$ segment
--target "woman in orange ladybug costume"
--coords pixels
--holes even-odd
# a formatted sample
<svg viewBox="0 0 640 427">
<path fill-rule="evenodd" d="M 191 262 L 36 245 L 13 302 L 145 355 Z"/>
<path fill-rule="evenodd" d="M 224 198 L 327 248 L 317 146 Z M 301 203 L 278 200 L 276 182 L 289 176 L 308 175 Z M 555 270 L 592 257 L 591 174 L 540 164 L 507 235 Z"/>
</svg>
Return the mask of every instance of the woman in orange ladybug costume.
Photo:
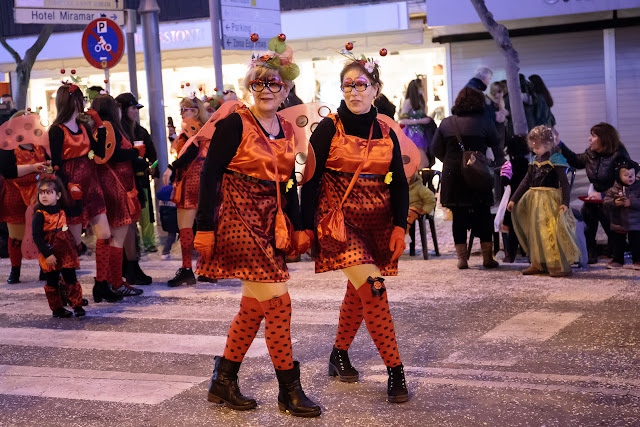
<svg viewBox="0 0 640 427">
<path fill-rule="evenodd" d="M 25 232 L 25 214 L 27 207 L 36 201 L 37 185 L 37 174 L 43 171 L 49 159 L 44 147 L 26 142 L 11 150 L 0 150 L 0 174 L 5 177 L 4 190 L 0 196 L 0 222 L 6 222 L 9 232 L 8 247 L 11 269 L 7 283 L 12 284 L 19 283 L 22 258 L 21 247 Z M 24 111 L 14 114 L 13 118 L 25 115 Z"/>
<path fill-rule="evenodd" d="M 302 210 L 306 232 L 312 240 L 317 234 L 316 273 L 341 269 L 347 277 L 347 289 L 341 308 L 337 334 L 329 365 L 329 373 L 345 382 L 356 382 L 359 377 L 358 371 L 351 366 L 347 352 L 363 319 L 388 371 L 389 377 L 387 392 L 389 402 L 399 403 L 409 400 L 403 369 L 397 347 L 394 328 L 382 275 L 397 275 L 398 259 L 406 246 L 404 241 L 409 201 L 408 190 L 399 143 L 396 134 L 381 120 L 377 118 L 377 109 L 371 105 L 382 86 L 377 62 L 370 59 L 351 57 L 339 75 L 344 98 L 336 113 L 322 120 L 310 138 L 316 157 L 316 167 L 314 177 L 302 187 Z M 340 205 L 344 218 L 335 217 Z M 338 232 L 341 228 L 344 232 L 341 240 Z"/>
<path fill-rule="evenodd" d="M 182 266 L 178 270 L 174 278 L 168 281 L 168 287 L 196 284 L 196 279 L 192 271 L 193 239 L 193 229 L 198 203 L 198 195 L 200 184 L 200 175 L 209 144 L 208 141 L 190 145 L 187 149 L 183 149 L 185 142 L 199 131 L 202 126 L 208 119 L 204 106 L 201 100 L 194 96 L 183 98 L 180 104 L 183 122 L 182 131 L 174 143 L 178 157 L 168 168 L 163 176 L 163 184 L 168 186 L 171 180 L 174 186 L 172 201 L 176 203 L 180 243 L 182 255 Z"/>
<path fill-rule="evenodd" d="M 105 145 L 106 131 L 97 112 L 90 109 L 85 112 L 93 119 L 97 130 L 98 141 L 94 139 L 86 123 L 80 121 L 77 116 L 84 111 L 85 100 L 79 88 L 73 84 L 64 84 L 57 90 L 56 97 L 57 115 L 49 130 L 49 140 L 53 167 L 58 166 L 58 176 L 71 193 L 72 198 L 77 201 L 66 213 L 68 226 L 75 239 L 77 245 L 81 244 L 82 225 L 92 225 L 96 239 L 96 273 L 93 291 L 94 300 L 98 302 L 104 299 L 110 303 L 123 299 L 121 294 L 113 292 L 109 283 L 109 261 L 111 232 L 107 216 L 103 193 L 97 176 L 96 165 L 93 159 L 94 154 L 101 157 L 105 156 Z"/>
<path fill-rule="evenodd" d="M 220 403 L 238 411 L 256 408 L 256 401 L 240 394 L 237 374 L 244 356 L 265 318 L 265 338 L 279 383 L 278 405 L 280 410 L 300 417 L 314 417 L 320 415 L 322 409 L 305 396 L 301 386 L 299 362 L 293 360 L 290 332 L 291 302 L 286 282 L 289 278 L 284 255 L 297 247 L 306 252 L 310 242 L 298 240 L 307 236 L 301 231 L 301 226 L 295 174 L 295 146 L 293 125 L 275 113 L 286 97 L 300 71 L 292 61 L 291 50 L 285 51 L 284 43 L 279 40 L 277 50 L 285 54 L 255 58 L 245 78 L 244 87 L 253 94 L 254 105 L 249 108 L 242 106 L 227 117 L 217 122 L 210 149 L 203 168 L 197 219 L 198 228 L 195 245 L 201 256 L 198 263 L 198 273 L 215 279 L 238 278 L 242 280 L 242 297 L 239 310 L 230 327 L 223 357 L 215 357 L 215 366 L 208 396 L 209 401 Z M 283 214 L 283 209 L 296 231 L 292 231 Z"/>
<path fill-rule="evenodd" d="M 107 216 L 112 236 L 109 257 L 110 282 L 114 290 L 118 291 L 124 296 L 141 295 L 143 291 L 123 281 L 122 269 L 123 257 L 123 247 L 127 233 L 131 231 L 130 224 L 135 224 L 140 216 L 141 207 L 135 186 L 133 162 L 145 154 L 145 145 L 133 146 L 121 124 L 120 116 L 121 111 L 114 98 L 106 94 L 100 94 L 92 102 L 92 108 L 97 111 L 102 121 L 109 124 L 113 130 L 114 141 L 115 147 L 113 153 L 107 162 L 96 166 L 98 176 L 107 209 Z"/>
</svg>

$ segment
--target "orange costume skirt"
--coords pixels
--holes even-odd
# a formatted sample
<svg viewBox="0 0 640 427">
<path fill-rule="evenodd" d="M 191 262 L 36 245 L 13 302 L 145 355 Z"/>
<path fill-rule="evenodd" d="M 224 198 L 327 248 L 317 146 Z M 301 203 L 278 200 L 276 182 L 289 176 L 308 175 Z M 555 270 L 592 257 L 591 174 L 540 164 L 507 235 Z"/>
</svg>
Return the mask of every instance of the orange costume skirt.
<svg viewBox="0 0 640 427">
<path fill-rule="evenodd" d="M 64 269 L 71 268 L 75 269 L 79 268 L 79 263 L 75 239 L 69 230 L 58 230 L 56 231 L 49 231 L 45 232 L 45 239 L 51 246 L 53 254 L 56 258 L 56 266 L 53 268 L 49 268 L 45 262 L 42 254 L 39 255 L 40 266 L 44 272 L 57 271 Z"/>
<path fill-rule="evenodd" d="M 392 251 L 388 248 L 393 227 L 389 188 L 384 182 L 384 176 L 360 174 L 354 187 L 343 205 L 343 212 L 345 220 L 347 239 L 346 251 L 334 252 L 319 245 L 315 261 L 315 269 L 316 273 L 341 269 L 355 265 L 374 264 L 378 267 L 383 275 L 397 275 L 398 261 L 391 261 Z M 318 204 L 317 218 L 321 218 L 330 212 L 331 208 L 339 203 L 345 193 L 353 175 L 328 170 L 324 174 Z"/>
<path fill-rule="evenodd" d="M 197 209 L 199 196 L 200 176 L 204 161 L 204 157 L 197 157 L 184 171 L 180 171 L 180 175 L 174 184 L 174 191 L 172 199 L 178 209 Z"/>
<path fill-rule="evenodd" d="M 234 278 L 257 282 L 284 282 L 290 278 L 285 261 L 285 254 L 275 248 L 275 218 L 277 209 L 275 183 L 262 181 L 238 174 L 224 173 L 219 194 L 218 209 L 215 227 L 216 233 L 212 259 L 199 258 L 196 270 L 198 274 L 217 279 Z"/>
<path fill-rule="evenodd" d="M 62 169 L 68 178 L 68 182 L 80 185 L 83 195 L 81 201 L 82 212 L 71 209 L 67 211 L 67 222 L 69 225 L 76 224 L 89 225 L 89 220 L 100 214 L 106 213 L 106 208 L 103 194 L 96 170 L 96 164 L 86 156 L 82 156 L 63 161 Z"/>
<path fill-rule="evenodd" d="M 141 208 L 135 187 L 134 173 L 131 162 L 110 162 L 104 165 L 97 165 L 97 172 L 104 197 L 106 208 L 106 212 L 110 227 L 115 228 L 134 223 L 139 220 Z M 111 168 L 113 172 L 108 169 Z"/>
<path fill-rule="evenodd" d="M 28 205 L 35 204 L 37 196 L 37 187 L 36 174 L 28 174 L 22 177 L 13 179 L 4 179 L 4 190 L 0 192 L 0 222 L 5 222 L 11 224 L 21 224 L 25 223 L 25 215 Z"/>
</svg>

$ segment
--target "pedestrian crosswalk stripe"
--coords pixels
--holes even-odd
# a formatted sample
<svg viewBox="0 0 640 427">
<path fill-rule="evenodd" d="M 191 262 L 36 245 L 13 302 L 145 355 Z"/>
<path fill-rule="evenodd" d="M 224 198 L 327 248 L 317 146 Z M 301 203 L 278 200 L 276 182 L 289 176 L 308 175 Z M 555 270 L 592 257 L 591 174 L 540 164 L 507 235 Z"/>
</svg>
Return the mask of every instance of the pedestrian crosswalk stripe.
<svg viewBox="0 0 640 427">
<path fill-rule="evenodd" d="M 148 333 L 139 333 L 104 331 L 71 330 L 25 328 L 0 328 L 0 345 L 9 345 L 62 348 L 73 349 L 88 349 L 110 351 L 123 351 L 209 355 L 221 354 L 225 346 L 226 336 L 189 335 Z M 269 354 L 264 340 L 257 338 L 253 343 L 245 357 L 261 357 Z"/>
<path fill-rule="evenodd" d="M 198 305 L 174 304 L 170 305 L 150 304 L 128 304 L 124 303 L 91 305 L 86 308 L 88 317 L 128 318 L 137 319 L 180 320 L 203 321 L 218 321 L 226 324 L 231 322 L 238 311 L 237 303 L 233 300 L 232 305 L 223 306 L 219 302 L 216 306 L 210 305 Z M 294 303 L 292 318 L 292 324 L 331 325 L 337 325 L 339 313 L 339 307 L 334 310 L 297 310 Z M 7 300 L 0 307 L 0 314 L 12 315 L 18 312 L 22 315 L 50 315 L 50 311 L 46 301 L 43 297 L 42 299 L 26 301 L 22 300 Z"/>
<path fill-rule="evenodd" d="M 155 405 L 175 396 L 207 379 L 202 377 L 173 375 L 88 370 L 25 366 L 0 365 L 0 395 L 13 395 L 86 400 Z"/>
<path fill-rule="evenodd" d="M 530 341 L 541 342 L 549 339 L 581 316 L 581 312 L 570 312 L 536 311 L 530 310 L 519 314 L 503 322 L 479 338 L 486 340 L 511 341 Z"/>
</svg>

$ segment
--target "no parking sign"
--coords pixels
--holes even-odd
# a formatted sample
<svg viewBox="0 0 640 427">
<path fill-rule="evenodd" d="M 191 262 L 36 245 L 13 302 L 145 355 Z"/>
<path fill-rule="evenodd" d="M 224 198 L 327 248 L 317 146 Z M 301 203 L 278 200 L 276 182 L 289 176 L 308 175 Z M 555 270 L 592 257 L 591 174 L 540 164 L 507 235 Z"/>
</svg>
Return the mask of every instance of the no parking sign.
<svg viewBox="0 0 640 427">
<path fill-rule="evenodd" d="M 84 56 L 89 63 L 96 68 L 105 70 L 113 67 L 119 62 L 123 55 L 125 46 L 123 33 L 117 23 L 105 17 L 101 17 L 91 22 L 86 28 L 83 33 L 82 40 L 82 48 Z"/>
</svg>

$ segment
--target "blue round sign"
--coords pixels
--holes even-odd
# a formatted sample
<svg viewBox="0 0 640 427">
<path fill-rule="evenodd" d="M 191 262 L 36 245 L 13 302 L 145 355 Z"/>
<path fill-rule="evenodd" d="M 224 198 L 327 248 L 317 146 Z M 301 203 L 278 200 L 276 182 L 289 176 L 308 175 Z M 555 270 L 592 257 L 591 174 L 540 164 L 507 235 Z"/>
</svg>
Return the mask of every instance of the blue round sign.
<svg viewBox="0 0 640 427">
<path fill-rule="evenodd" d="M 113 67 L 119 62 L 123 55 L 125 46 L 123 33 L 119 26 L 113 21 L 105 17 L 101 17 L 93 21 L 85 28 L 82 38 L 82 49 L 86 60 L 93 66 L 99 69 L 108 69 Z"/>
</svg>

